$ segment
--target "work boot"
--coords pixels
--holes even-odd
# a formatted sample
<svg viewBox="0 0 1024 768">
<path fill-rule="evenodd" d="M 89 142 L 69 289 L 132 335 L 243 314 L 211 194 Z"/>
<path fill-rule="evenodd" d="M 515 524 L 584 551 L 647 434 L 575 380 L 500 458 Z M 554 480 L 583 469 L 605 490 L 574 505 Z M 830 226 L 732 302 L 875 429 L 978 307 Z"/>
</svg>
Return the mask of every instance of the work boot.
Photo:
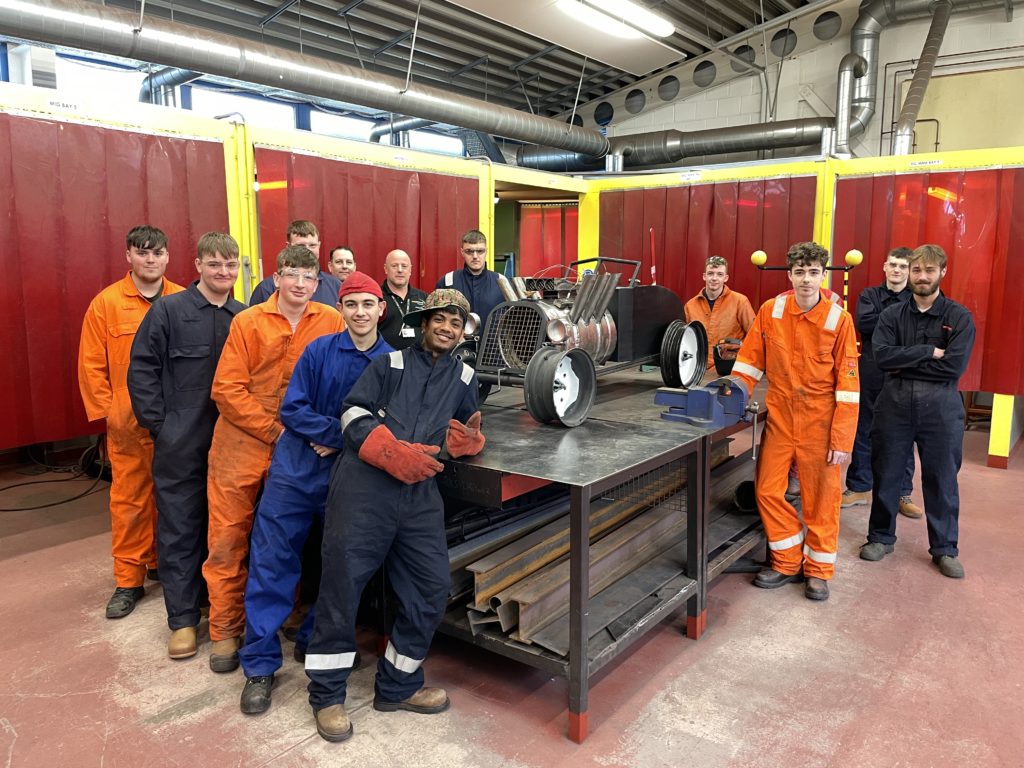
<svg viewBox="0 0 1024 768">
<path fill-rule="evenodd" d="M 158 582 L 160 581 L 158 568 L 154 567 L 152 568 L 148 568 L 146 574 L 146 579 L 150 581 Z"/>
<path fill-rule="evenodd" d="M 786 500 L 791 503 L 798 499 L 799 499 L 801 491 L 799 477 L 791 475 L 788 478 L 787 488 L 784 495 Z"/>
<path fill-rule="evenodd" d="M 331 742 L 340 742 L 349 739 L 353 733 L 353 726 L 342 704 L 337 704 L 326 707 L 316 712 L 315 716 L 317 731 L 322 738 Z"/>
<path fill-rule="evenodd" d="M 240 662 L 238 651 L 241 645 L 241 637 L 234 637 L 213 642 L 209 659 L 209 665 L 211 670 L 218 673 L 231 672 L 238 668 Z"/>
<path fill-rule="evenodd" d="M 185 627 L 173 630 L 168 641 L 168 654 L 171 659 L 182 659 L 194 656 L 197 652 L 197 628 L 193 626 L 191 627 Z"/>
<path fill-rule="evenodd" d="M 760 572 L 756 575 L 753 581 L 754 586 L 765 589 L 773 589 L 781 587 L 789 583 L 798 583 L 803 580 L 803 575 L 801 571 L 794 574 L 784 574 L 770 568 L 762 568 Z"/>
<path fill-rule="evenodd" d="M 845 509 L 857 506 L 868 505 L 871 493 L 869 491 L 859 492 L 847 489 L 842 493 L 841 508 Z"/>
<path fill-rule="evenodd" d="M 143 597 L 145 591 L 143 586 L 126 588 L 122 587 L 117 587 L 109 600 L 105 610 L 105 614 L 108 619 L 112 619 L 121 618 L 131 613 L 134 609 L 138 600 Z"/>
<path fill-rule="evenodd" d="M 922 517 L 924 513 L 921 507 L 917 506 L 912 500 L 911 496 L 902 496 L 899 500 L 899 513 L 909 518 L 918 519 Z"/>
<path fill-rule="evenodd" d="M 822 601 L 829 599 L 829 586 L 826 580 L 816 577 L 807 577 L 805 585 L 805 597 L 811 600 Z"/>
<path fill-rule="evenodd" d="M 894 551 L 894 544 L 885 544 L 877 542 L 869 542 L 861 546 L 859 555 L 861 559 L 869 561 L 880 561 L 887 555 Z"/>
<path fill-rule="evenodd" d="M 258 676 L 247 678 L 240 700 L 240 708 L 242 713 L 251 715 L 260 714 L 268 710 L 271 703 L 271 693 L 274 682 L 274 674 L 264 676 Z"/>
<path fill-rule="evenodd" d="M 448 709 L 450 705 L 445 689 L 433 687 L 423 687 L 410 697 L 403 701 L 397 702 L 386 701 L 375 695 L 373 703 L 374 709 L 384 712 L 391 712 L 402 710 L 424 714 L 434 714 L 442 712 Z"/>
<path fill-rule="evenodd" d="M 965 574 L 963 567 L 956 557 L 947 555 L 935 556 L 931 559 L 936 564 L 943 575 L 950 578 L 959 579 L 964 578 Z"/>
</svg>

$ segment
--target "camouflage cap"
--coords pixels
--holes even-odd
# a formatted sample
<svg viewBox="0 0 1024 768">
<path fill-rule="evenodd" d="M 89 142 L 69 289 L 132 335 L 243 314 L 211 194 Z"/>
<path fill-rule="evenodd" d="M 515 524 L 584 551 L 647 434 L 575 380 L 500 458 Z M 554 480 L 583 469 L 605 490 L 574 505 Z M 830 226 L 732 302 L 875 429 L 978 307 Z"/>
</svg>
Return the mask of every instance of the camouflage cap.
<svg viewBox="0 0 1024 768">
<path fill-rule="evenodd" d="M 427 296 L 422 309 L 407 313 L 404 317 L 404 324 L 415 327 L 436 310 L 442 310 L 449 309 L 457 311 L 465 323 L 468 319 L 471 309 L 469 302 L 461 292 L 452 288 L 441 288 L 433 291 Z"/>
</svg>

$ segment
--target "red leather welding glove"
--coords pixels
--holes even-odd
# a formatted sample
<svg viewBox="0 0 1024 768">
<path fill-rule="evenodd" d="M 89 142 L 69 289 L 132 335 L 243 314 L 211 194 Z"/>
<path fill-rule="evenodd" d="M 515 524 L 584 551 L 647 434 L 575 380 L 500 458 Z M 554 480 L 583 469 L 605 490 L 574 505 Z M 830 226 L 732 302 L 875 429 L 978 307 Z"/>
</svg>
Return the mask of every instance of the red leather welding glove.
<svg viewBox="0 0 1024 768">
<path fill-rule="evenodd" d="M 450 420 L 446 438 L 447 449 L 450 456 L 454 458 L 465 456 L 473 456 L 477 454 L 484 448 L 485 438 L 480 430 L 481 420 L 481 414 L 478 410 L 464 424 L 454 419 Z"/>
<path fill-rule="evenodd" d="M 426 451 L 418 450 L 406 442 L 397 440 L 386 426 L 380 425 L 371 432 L 363 443 L 358 453 L 359 458 L 367 463 L 384 471 L 407 485 L 411 485 L 433 477 L 443 469 L 443 465 L 434 458 L 440 449 L 432 446 L 422 446 Z"/>
</svg>

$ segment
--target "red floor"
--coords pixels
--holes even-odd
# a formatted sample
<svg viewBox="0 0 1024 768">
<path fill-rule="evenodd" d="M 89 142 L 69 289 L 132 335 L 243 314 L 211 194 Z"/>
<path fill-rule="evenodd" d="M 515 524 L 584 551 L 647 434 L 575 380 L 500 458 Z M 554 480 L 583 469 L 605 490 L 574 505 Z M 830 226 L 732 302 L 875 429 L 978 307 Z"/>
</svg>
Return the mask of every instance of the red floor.
<svg viewBox="0 0 1024 768">
<path fill-rule="evenodd" d="M 811 603 L 796 585 L 772 592 L 753 589 L 748 576 L 724 575 L 711 589 L 708 631 L 699 642 L 681 636 L 686 616 L 677 613 L 602 673 L 590 688 L 590 737 L 580 746 L 567 740 L 566 682 L 455 641 L 439 637 L 426 665 L 429 683 L 447 686 L 454 706 L 445 715 L 382 714 L 371 709 L 373 639 L 362 650 L 370 663 L 354 675 L 348 701 L 357 733 L 351 741 L 336 746 L 320 740 L 313 727 L 301 667 L 289 658 L 279 678 L 271 711 L 255 719 L 238 713 L 242 674 L 214 675 L 207 668 L 208 644 L 192 660 L 173 662 L 165 657 L 166 630 L 159 586 L 151 587 L 135 613 L 120 621 L 105 620 L 102 609 L 112 588 L 104 492 L 48 511 L 0 513 L 3 638 L 0 653 L 0 756 L 7 766 L 429 766 L 590 766 L 642 768 L 657 766 L 1016 766 L 1024 766 L 1024 619 L 1020 564 L 1024 558 L 1024 461 L 1018 459 L 1008 471 L 985 468 L 986 432 L 967 434 L 961 484 L 961 557 L 968 575 L 961 583 L 940 576 L 928 557 L 924 521 L 900 519 L 897 551 L 878 564 L 855 557 L 865 531 L 867 507 L 844 514 L 839 569 L 828 603 Z M 2 508 L 47 502 L 89 485 L 78 481 L 52 486 L 29 486 L 0 494 Z M 0 486 L 28 479 L 8 469 L 0 474 Z"/>
</svg>

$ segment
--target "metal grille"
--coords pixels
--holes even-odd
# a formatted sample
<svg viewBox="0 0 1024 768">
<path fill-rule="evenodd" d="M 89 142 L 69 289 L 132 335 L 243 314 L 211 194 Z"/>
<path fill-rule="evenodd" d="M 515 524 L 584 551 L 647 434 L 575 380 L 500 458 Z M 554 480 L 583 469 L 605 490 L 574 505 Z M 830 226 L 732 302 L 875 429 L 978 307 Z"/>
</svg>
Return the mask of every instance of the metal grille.
<svg viewBox="0 0 1024 768">
<path fill-rule="evenodd" d="M 674 513 L 685 513 L 686 499 L 685 487 L 686 483 L 685 459 L 679 459 L 637 476 L 601 494 L 599 498 L 611 501 L 625 502 L 639 512 L 645 509 L 656 507 L 669 510 Z"/>
<path fill-rule="evenodd" d="M 493 311 L 489 319 L 478 365 L 482 369 L 509 369 L 523 373 L 534 353 L 540 346 L 543 340 L 543 316 L 529 305 L 506 304 L 500 306 Z"/>
</svg>

